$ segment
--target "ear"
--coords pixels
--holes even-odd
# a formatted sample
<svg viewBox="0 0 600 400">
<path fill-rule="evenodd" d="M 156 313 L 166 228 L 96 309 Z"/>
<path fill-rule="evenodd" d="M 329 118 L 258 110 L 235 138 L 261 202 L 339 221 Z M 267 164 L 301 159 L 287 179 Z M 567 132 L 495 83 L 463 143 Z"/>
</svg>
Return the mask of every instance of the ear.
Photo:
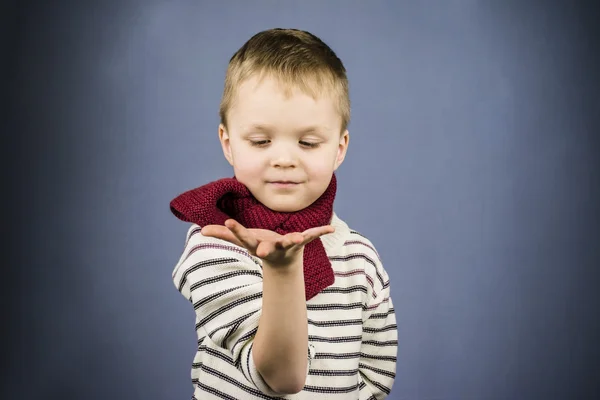
<svg viewBox="0 0 600 400">
<path fill-rule="evenodd" d="M 229 163 L 233 166 L 233 158 L 231 150 L 230 141 L 229 135 L 226 128 L 223 124 L 220 124 L 218 129 L 219 135 L 219 139 L 221 143 L 222 149 L 225 157 Z"/>
<path fill-rule="evenodd" d="M 349 141 L 349 134 L 348 130 L 346 130 L 341 137 L 339 142 L 338 151 L 335 163 L 334 170 L 335 171 L 341 165 L 345 158 L 347 152 Z"/>
</svg>

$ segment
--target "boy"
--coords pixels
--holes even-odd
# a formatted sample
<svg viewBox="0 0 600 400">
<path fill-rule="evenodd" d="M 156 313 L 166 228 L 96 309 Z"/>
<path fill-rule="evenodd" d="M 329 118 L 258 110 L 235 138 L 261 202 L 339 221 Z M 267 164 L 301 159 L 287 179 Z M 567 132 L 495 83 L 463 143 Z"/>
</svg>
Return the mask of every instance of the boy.
<svg viewBox="0 0 600 400">
<path fill-rule="evenodd" d="M 396 372 L 397 329 L 388 276 L 372 243 L 357 232 L 350 229 L 332 210 L 337 181 L 334 173 L 344 160 L 349 140 L 347 128 L 350 112 L 347 77 L 343 64 L 326 44 L 308 32 L 289 29 L 272 29 L 254 35 L 230 60 L 220 110 L 219 138 L 226 159 L 233 166 L 235 177 L 219 180 L 181 194 L 171 202 L 171 211 L 182 220 L 194 223 L 188 231 L 184 251 L 173 272 L 175 286 L 195 309 L 198 346 L 191 373 L 194 389 L 193 399 L 383 399 L 390 393 Z"/>
</svg>

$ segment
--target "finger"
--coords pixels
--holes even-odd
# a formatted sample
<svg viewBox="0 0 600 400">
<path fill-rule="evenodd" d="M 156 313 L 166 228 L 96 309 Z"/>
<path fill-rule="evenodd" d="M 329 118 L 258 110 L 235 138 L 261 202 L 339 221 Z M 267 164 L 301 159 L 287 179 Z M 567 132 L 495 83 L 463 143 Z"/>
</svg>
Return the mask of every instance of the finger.
<svg viewBox="0 0 600 400">
<path fill-rule="evenodd" d="M 326 234 L 332 233 L 336 230 L 333 226 L 329 225 L 325 226 L 321 226 L 308 229 L 303 232 L 303 234 L 307 234 L 313 236 L 315 235 L 320 236 Z"/>
<path fill-rule="evenodd" d="M 257 255 L 260 257 L 266 257 L 271 254 L 277 251 L 285 250 L 289 245 L 290 239 L 281 238 L 274 241 L 265 241 L 260 243 L 257 249 Z M 260 247 L 260 253 L 258 252 Z"/>
<path fill-rule="evenodd" d="M 303 241 L 302 235 L 298 233 L 292 233 L 284 236 L 273 241 L 264 241 L 259 243 L 256 250 L 256 255 L 259 257 L 264 258 L 277 251 L 285 251 L 295 246 Z"/>
<path fill-rule="evenodd" d="M 227 228 L 223 226 L 217 225 L 209 225 L 201 228 L 201 235 L 208 237 L 212 237 L 227 241 L 243 247 L 243 245 L 235 235 Z"/>
<path fill-rule="evenodd" d="M 300 233 L 296 232 L 292 232 L 283 236 L 281 239 L 276 242 L 276 248 L 281 249 L 288 249 L 293 247 L 302 243 L 305 237 Z"/>
<path fill-rule="evenodd" d="M 335 232 L 335 228 L 329 225 L 330 226 L 316 227 L 305 230 L 302 234 L 304 238 L 304 241 L 307 243 L 320 237 L 327 234 Z"/>
<path fill-rule="evenodd" d="M 256 251 L 258 244 L 258 242 L 254 235 L 242 225 L 233 219 L 229 219 L 225 222 L 225 226 L 234 234 L 236 238 L 242 242 L 247 249 L 252 251 Z"/>
<path fill-rule="evenodd" d="M 273 251 L 271 242 L 261 242 L 257 247 L 256 251 L 256 255 L 261 258 L 264 258 L 268 256 Z"/>
</svg>

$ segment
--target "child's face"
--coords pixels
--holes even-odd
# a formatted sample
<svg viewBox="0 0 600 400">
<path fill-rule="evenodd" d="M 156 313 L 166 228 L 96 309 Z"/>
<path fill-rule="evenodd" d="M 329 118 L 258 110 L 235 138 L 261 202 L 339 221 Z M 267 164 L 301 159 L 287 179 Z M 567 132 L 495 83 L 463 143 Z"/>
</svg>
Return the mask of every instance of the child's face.
<svg viewBox="0 0 600 400">
<path fill-rule="evenodd" d="M 258 78 L 250 78 L 240 85 L 232 107 L 228 114 L 228 131 L 221 125 L 219 129 L 219 136 L 226 158 L 233 167 L 236 178 L 248 188 L 257 200 L 274 211 L 295 212 L 307 207 L 320 197 L 327 188 L 333 173 L 344 160 L 349 140 L 348 130 L 340 138 L 341 118 L 331 98 L 324 96 L 316 100 L 297 89 L 287 98 L 274 78 L 266 77 L 259 83 Z M 284 180 L 298 183 L 287 187 L 279 186 L 271 182 Z M 318 147 L 309 147 L 315 143 Z"/>
</svg>

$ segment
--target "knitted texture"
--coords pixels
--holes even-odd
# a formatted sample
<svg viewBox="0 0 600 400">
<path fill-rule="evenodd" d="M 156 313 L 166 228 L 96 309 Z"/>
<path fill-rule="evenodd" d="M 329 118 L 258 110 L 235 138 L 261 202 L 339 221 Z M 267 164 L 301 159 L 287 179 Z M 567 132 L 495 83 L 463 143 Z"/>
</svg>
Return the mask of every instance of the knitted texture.
<svg viewBox="0 0 600 400">
<path fill-rule="evenodd" d="M 284 235 L 291 232 L 302 232 L 310 228 L 329 225 L 333 215 L 333 207 L 337 186 L 337 181 L 334 173 L 327 189 L 318 199 L 309 206 L 296 212 L 279 212 L 271 210 L 258 201 L 251 193 L 248 188 L 234 177 L 221 179 L 183 193 L 171 201 L 170 206 L 171 212 L 182 221 L 194 223 L 202 227 L 209 225 L 224 225 L 226 220 L 232 218 L 247 228 L 266 229 Z M 305 246 L 303 256 L 303 265 L 306 301 L 311 299 L 324 289 L 334 283 L 334 273 L 321 239 L 317 238 Z"/>
</svg>

